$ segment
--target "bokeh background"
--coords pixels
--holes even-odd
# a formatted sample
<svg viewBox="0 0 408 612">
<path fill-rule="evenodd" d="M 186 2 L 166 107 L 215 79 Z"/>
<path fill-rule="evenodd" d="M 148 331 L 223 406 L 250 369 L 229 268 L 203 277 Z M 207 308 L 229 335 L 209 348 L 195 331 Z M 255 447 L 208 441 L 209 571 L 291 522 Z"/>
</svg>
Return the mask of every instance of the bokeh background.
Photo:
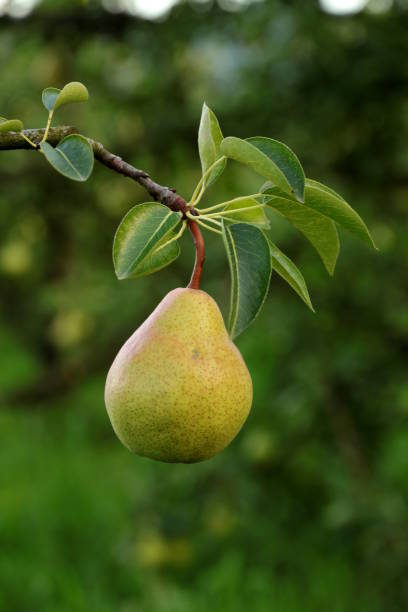
<svg viewBox="0 0 408 612">
<path fill-rule="evenodd" d="M 407 265 L 408 159 L 408 2 L 404 0 L 288 0 L 196 2 L 146 1 L 0 0 L 0 115 L 21 118 L 27 127 L 42 127 L 47 117 L 40 98 L 42 88 L 79 79 L 90 88 L 90 102 L 60 110 L 57 123 L 71 124 L 187 197 L 201 175 L 195 138 L 203 99 L 217 112 L 225 135 L 266 135 L 284 141 L 297 152 L 309 176 L 338 189 L 365 218 L 381 250 L 372 252 L 342 232 L 342 251 L 334 279 L 329 278 L 311 246 L 278 216 L 271 218 L 274 240 L 304 272 L 317 313 L 313 315 L 276 275 L 265 307 L 257 322 L 237 341 L 254 379 L 254 408 L 241 434 L 228 449 L 213 460 L 197 465 L 164 465 L 130 455 L 115 438 L 105 411 L 103 397 L 105 375 L 119 347 L 170 289 L 187 283 L 194 258 L 189 236 L 183 237 L 182 256 L 173 266 L 145 280 L 118 282 L 111 263 L 112 236 L 122 216 L 133 204 L 148 199 L 139 186 L 97 165 L 87 184 L 75 184 L 58 175 L 34 152 L 0 153 L 0 610 L 7 612 L 208 612 L 355 612 L 400 612 L 408 608 L 408 350 Z M 207 234 L 207 258 L 203 286 L 228 311 L 229 269 L 219 238 Z M 214 202 L 256 189 L 260 180 L 232 163 L 206 201 Z"/>
</svg>

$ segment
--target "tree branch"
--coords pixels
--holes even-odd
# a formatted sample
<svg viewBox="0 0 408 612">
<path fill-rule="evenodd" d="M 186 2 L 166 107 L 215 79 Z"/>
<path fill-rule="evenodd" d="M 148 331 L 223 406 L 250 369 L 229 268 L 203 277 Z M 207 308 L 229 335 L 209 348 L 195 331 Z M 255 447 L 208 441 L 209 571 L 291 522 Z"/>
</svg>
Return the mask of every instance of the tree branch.
<svg viewBox="0 0 408 612">
<path fill-rule="evenodd" d="M 124 161 L 118 156 L 105 149 L 101 143 L 88 138 L 93 150 L 95 159 L 108 168 L 135 181 L 145 188 L 155 201 L 159 202 L 176 212 L 181 212 L 184 216 L 189 209 L 196 214 L 199 214 L 188 207 L 184 198 L 177 194 L 176 190 L 156 183 L 145 171 L 138 169 Z M 193 274 L 189 286 L 190 288 L 199 289 L 200 281 L 205 257 L 203 236 L 197 223 L 188 219 L 188 225 L 196 247 L 196 259 Z M 20 133 L 14 132 L 0 133 L 0 151 L 11 150 L 35 150 L 23 137 Z M 69 135 L 79 131 L 70 126 L 58 126 L 50 129 L 47 139 L 48 144 L 56 146 L 60 140 Z M 30 129 L 22 133 L 38 146 L 44 136 L 44 129 Z"/>
<path fill-rule="evenodd" d="M 19 132 L 5 132 L 0 134 L 0 151 L 5 150 L 14 150 L 23 149 L 34 150 Z M 69 126 L 58 126 L 60 127 L 51 128 L 48 135 L 47 142 L 53 146 L 56 146 L 61 139 L 71 134 L 79 133 L 76 128 Z M 35 144 L 39 144 L 43 137 L 45 129 L 27 129 L 23 131 L 24 135 L 34 142 Z"/>
</svg>

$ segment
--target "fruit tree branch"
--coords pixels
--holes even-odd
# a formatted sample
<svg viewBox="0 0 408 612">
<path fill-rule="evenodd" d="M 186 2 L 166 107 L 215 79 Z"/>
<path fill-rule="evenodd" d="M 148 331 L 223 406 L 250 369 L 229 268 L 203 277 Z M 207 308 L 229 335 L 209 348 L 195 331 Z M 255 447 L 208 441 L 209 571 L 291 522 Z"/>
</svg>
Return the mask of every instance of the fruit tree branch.
<svg viewBox="0 0 408 612">
<path fill-rule="evenodd" d="M 88 138 L 93 150 L 95 159 L 108 168 L 135 181 L 145 188 L 152 198 L 176 212 L 186 213 L 189 209 L 185 200 L 174 189 L 161 185 L 153 180 L 145 171 L 136 168 L 126 162 L 118 156 L 105 149 L 101 143 Z M 188 225 L 196 247 L 196 259 L 195 266 L 189 287 L 199 289 L 204 257 L 204 241 L 198 223 L 188 219 Z M 0 133 L 0 151 L 23 149 L 34 150 L 32 146 L 26 141 L 20 133 L 14 132 Z M 68 126 L 50 128 L 47 140 L 49 144 L 56 146 L 62 138 L 78 132 L 75 128 Z M 38 148 L 44 133 L 44 129 L 28 129 L 23 132 Z"/>
</svg>

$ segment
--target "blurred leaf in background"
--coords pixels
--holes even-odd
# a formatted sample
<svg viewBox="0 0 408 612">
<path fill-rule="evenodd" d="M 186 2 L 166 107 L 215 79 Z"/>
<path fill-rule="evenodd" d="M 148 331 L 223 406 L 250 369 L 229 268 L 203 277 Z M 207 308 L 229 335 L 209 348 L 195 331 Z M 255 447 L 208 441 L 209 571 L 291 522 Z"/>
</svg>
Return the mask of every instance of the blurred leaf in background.
<svg viewBox="0 0 408 612">
<path fill-rule="evenodd" d="M 111 0 L 84 2 L 0 0 L 0 116 L 21 119 L 26 127 L 42 127 L 47 119 L 40 92 L 49 85 L 60 88 L 69 81 L 82 81 L 91 93 L 87 105 L 70 105 L 58 111 L 59 121 L 71 125 L 187 197 L 201 175 L 196 129 L 204 99 L 220 119 L 224 132 L 243 139 L 258 133 L 286 143 L 298 154 L 307 175 L 336 188 L 366 221 L 381 252 L 377 255 L 342 232 L 342 249 L 335 278 L 329 281 L 319 257 L 282 217 L 268 209 L 273 243 L 302 270 L 317 314 L 306 309 L 276 273 L 263 313 L 237 341 L 253 376 L 255 395 L 251 417 L 233 445 L 215 460 L 196 466 L 161 465 L 129 455 L 113 436 L 103 403 L 104 377 L 119 347 L 170 289 L 188 283 L 194 253 L 187 234 L 182 241 L 182 254 L 173 266 L 151 277 L 119 283 L 113 269 L 110 244 L 122 215 L 147 197 L 141 188 L 96 164 L 91 180 L 74 184 L 51 170 L 33 151 L 0 153 L 0 301 L 0 609 L 45 612 L 100 611 L 153 612 L 216 611 L 399 612 L 408 608 L 408 515 L 408 389 L 406 359 L 408 340 L 407 278 L 408 146 L 407 3 L 403 0 L 362 0 L 342 16 L 340 2 L 285 0 L 160 3 Z M 228 265 L 219 236 L 208 236 L 204 287 L 228 313 Z M 258 190 L 259 179 L 232 161 L 205 197 L 207 206 Z"/>
</svg>

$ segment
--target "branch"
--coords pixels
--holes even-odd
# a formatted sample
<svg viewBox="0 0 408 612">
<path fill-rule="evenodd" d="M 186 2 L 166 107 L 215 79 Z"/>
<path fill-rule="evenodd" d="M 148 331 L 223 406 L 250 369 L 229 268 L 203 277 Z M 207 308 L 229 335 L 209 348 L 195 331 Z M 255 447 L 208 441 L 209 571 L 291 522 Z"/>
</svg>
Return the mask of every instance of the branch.
<svg viewBox="0 0 408 612">
<path fill-rule="evenodd" d="M 13 150 L 24 149 L 33 150 L 29 143 L 24 139 L 20 133 L 14 132 L 6 132 L 4 133 L 0 133 L 0 151 L 5 150 Z M 69 126 L 58 126 L 60 127 L 51 128 L 47 140 L 52 146 L 56 146 L 61 139 L 68 135 L 78 133 L 78 130 Z M 22 132 L 38 146 L 42 138 L 46 129 L 27 129 Z"/>
<path fill-rule="evenodd" d="M 156 183 L 147 173 L 129 164 L 116 155 L 105 149 L 101 143 L 87 138 L 93 149 L 95 159 L 110 169 L 135 181 L 145 188 L 155 201 L 159 202 L 176 212 L 182 212 L 184 216 L 189 209 L 184 198 L 177 194 L 176 190 Z M 196 259 L 195 266 L 189 287 L 199 289 L 203 265 L 205 256 L 204 251 L 204 241 L 198 223 L 188 219 L 188 225 L 196 247 Z M 34 150 L 32 146 L 26 141 L 20 133 L 14 132 L 0 133 L 0 151 L 9 150 Z M 55 146 L 65 137 L 79 132 L 75 128 L 68 126 L 58 126 L 50 129 L 47 139 L 48 143 Z M 44 134 L 45 129 L 30 129 L 23 132 L 38 148 Z"/>
</svg>

